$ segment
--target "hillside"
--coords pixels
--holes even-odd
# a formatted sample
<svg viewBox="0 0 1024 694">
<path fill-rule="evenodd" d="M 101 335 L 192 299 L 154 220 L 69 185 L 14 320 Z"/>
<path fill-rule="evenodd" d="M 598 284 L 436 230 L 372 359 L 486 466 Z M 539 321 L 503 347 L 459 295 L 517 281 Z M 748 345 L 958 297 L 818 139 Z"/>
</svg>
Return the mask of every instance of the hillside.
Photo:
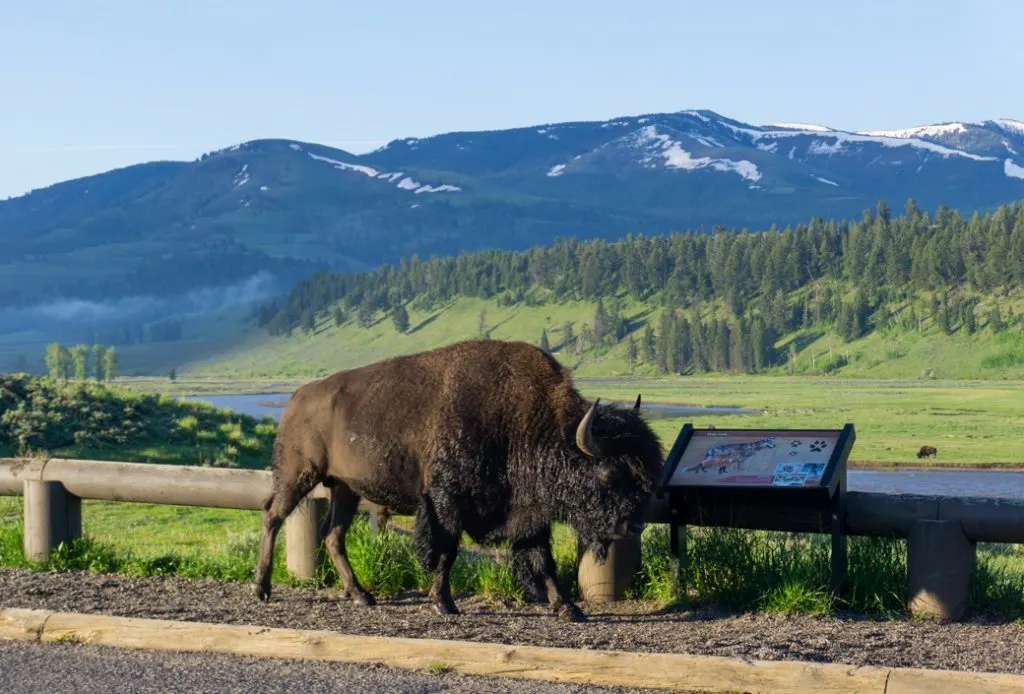
<svg viewBox="0 0 1024 694">
<path fill-rule="evenodd" d="M 272 294 L 315 269 L 359 270 L 411 256 L 450 255 L 489 248 L 520 249 L 552 243 L 557 237 L 619 239 L 629 232 L 651 234 L 719 226 L 759 228 L 796 223 L 815 215 L 830 218 L 855 217 L 881 199 L 893 207 L 912 197 L 927 209 L 943 204 L 969 215 L 1024 196 L 1024 123 L 1008 120 L 950 124 L 876 133 L 848 133 L 821 126 L 795 125 L 754 126 L 705 110 L 617 118 L 611 121 L 562 123 L 500 131 L 450 133 L 428 138 L 398 140 L 365 155 L 289 140 L 257 140 L 222 149 L 190 162 L 153 162 L 62 183 L 0 203 L 0 309 L 0 328 L 38 315 L 12 315 L 9 309 L 65 300 L 96 302 L 122 320 L 136 308 L 130 303 L 106 304 L 128 298 L 174 298 L 176 310 L 191 292 L 241 284 L 262 273 L 276 282 L 265 291 Z M 63 302 L 60 321 L 88 311 L 95 327 L 106 320 L 97 306 Z"/>
<path fill-rule="evenodd" d="M 933 217 L 910 200 L 898 218 L 883 204 L 856 222 L 813 220 L 790 229 L 752 234 L 739 231 L 629 238 L 617 243 L 565 241 L 523 252 L 493 252 L 425 261 L 414 259 L 370 273 L 318 274 L 299 283 L 285 302 L 262 305 L 257 319 L 269 335 L 254 334 L 227 354 L 191 363 L 189 370 L 257 376 L 308 376 L 482 334 L 542 343 L 586 374 L 748 372 L 790 372 L 956 378 L 1019 376 L 1024 359 L 1021 300 L 1024 295 L 1024 205 L 1016 204 L 968 219 L 941 207 Z"/>
<path fill-rule="evenodd" d="M 192 362 L 178 371 L 184 377 L 309 379 L 395 355 L 405 354 L 479 336 L 482 321 L 487 335 L 495 339 L 517 339 L 539 344 L 544 330 L 557 359 L 575 367 L 578 377 L 662 376 L 656 360 L 646 360 L 639 345 L 645 324 L 659 325 L 664 309 L 655 303 L 623 301 L 624 316 L 634 320 L 634 338 L 638 344 L 636 360 L 630 368 L 628 340 L 579 352 L 564 346 L 564 325 L 569 321 L 578 333 L 584 323 L 594 324 L 596 302 L 572 301 L 534 306 L 502 306 L 492 299 L 460 298 L 433 310 L 409 310 L 411 331 L 400 335 L 389 318 L 381 318 L 367 330 L 352 319 L 338 327 L 330 318 L 321 319 L 311 335 L 298 331 L 289 336 L 266 337 L 254 336 L 212 359 Z M 796 346 L 795 374 L 904 379 L 1024 379 L 1024 336 L 1019 325 L 998 335 L 984 328 L 973 334 L 945 335 L 930 318 L 924 320 L 920 331 L 899 329 L 876 333 L 847 342 L 834 333 L 801 329 L 783 335 L 777 340 L 777 363 L 765 373 L 788 374 L 788 344 Z M 1024 316 L 1024 291 L 1000 299 L 1000 306 Z"/>
</svg>

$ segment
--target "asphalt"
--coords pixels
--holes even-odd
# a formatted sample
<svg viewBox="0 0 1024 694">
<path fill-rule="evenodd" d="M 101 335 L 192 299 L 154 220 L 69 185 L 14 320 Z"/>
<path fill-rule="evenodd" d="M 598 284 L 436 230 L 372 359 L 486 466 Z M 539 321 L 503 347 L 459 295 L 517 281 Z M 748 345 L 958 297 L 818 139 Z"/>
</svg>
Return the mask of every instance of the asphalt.
<svg viewBox="0 0 1024 694">
<path fill-rule="evenodd" d="M 205 653 L 201 654 L 140 651 L 74 644 L 48 644 L 0 641 L 0 692 L 15 694 L 79 694 L 83 692 L 183 694 L 222 692 L 245 692 L 249 694 L 300 692 L 313 694 L 332 692 L 351 694 L 498 694 L 645 694 L 651 690 L 605 688 L 524 680 L 472 677 L 449 673 L 438 674 L 371 666 L 277 659 L 265 659 Z"/>
</svg>

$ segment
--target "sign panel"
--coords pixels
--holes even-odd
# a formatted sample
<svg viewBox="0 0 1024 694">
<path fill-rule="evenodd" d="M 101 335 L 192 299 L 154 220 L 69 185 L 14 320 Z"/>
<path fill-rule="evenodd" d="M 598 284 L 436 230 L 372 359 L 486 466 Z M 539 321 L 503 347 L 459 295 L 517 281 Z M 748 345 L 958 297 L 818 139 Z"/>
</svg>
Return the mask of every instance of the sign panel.
<svg viewBox="0 0 1024 694">
<path fill-rule="evenodd" d="M 842 430 L 693 430 L 668 482 L 668 486 L 788 487 L 820 487 L 830 462 L 834 459 Z"/>
</svg>

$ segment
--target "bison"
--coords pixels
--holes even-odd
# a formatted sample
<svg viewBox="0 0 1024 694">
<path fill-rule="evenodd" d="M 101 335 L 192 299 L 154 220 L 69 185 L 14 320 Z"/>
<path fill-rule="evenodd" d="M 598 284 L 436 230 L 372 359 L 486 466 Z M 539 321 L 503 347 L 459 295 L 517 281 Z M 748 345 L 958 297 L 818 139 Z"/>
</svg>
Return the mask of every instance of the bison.
<svg viewBox="0 0 1024 694">
<path fill-rule="evenodd" d="M 484 546 L 510 540 L 512 572 L 531 596 L 542 595 L 561 620 L 583 621 L 586 617 L 557 582 L 551 547 L 551 523 L 565 522 L 602 562 L 612 541 L 638 535 L 663 459 L 660 442 L 641 416 L 639 396 L 633 408 L 621 409 L 586 401 L 575 388 L 570 371 L 542 350 L 524 342 L 470 340 L 425 352 L 383 360 L 308 383 L 294 392 L 282 415 L 272 453 L 272 492 L 264 501 L 261 548 L 255 576 L 255 594 L 262 600 L 270 599 L 270 568 L 276 536 L 287 515 L 320 482 L 331 490 L 330 516 L 325 543 L 348 598 L 361 605 L 372 606 L 376 601 L 356 580 L 347 558 L 344 538 L 362 497 L 397 514 L 415 515 L 414 539 L 419 562 L 435 575 L 428 597 L 441 615 L 459 614 L 449 588 L 449 572 L 455 560 L 462 531 Z"/>
<path fill-rule="evenodd" d="M 917 456 L 919 459 L 922 458 L 937 455 L 937 449 L 932 446 L 924 445 L 918 450 Z"/>
</svg>

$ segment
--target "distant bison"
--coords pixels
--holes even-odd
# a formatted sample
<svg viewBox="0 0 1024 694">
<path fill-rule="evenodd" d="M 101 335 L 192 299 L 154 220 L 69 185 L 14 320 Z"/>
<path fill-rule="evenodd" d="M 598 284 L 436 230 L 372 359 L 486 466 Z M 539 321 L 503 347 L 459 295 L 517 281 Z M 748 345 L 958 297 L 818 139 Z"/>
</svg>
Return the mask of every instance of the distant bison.
<svg viewBox="0 0 1024 694">
<path fill-rule="evenodd" d="M 937 450 L 935 447 L 924 445 L 918 450 L 917 456 L 919 459 L 931 456 L 937 456 Z"/>
<path fill-rule="evenodd" d="M 663 459 L 659 440 L 639 415 L 640 397 L 631 410 L 589 404 L 574 387 L 570 371 L 540 349 L 523 342 L 472 340 L 417 354 L 385 360 L 308 383 L 296 391 L 283 412 L 273 450 L 273 491 L 264 503 L 262 541 L 255 583 L 259 599 L 270 599 L 270 568 L 275 540 L 284 519 L 318 482 L 331 489 L 331 515 L 325 544 L 349 598 L 362 605 L 374 605 L 374 598 L 361 587 L 347 560 L 344 537 L 362 497 L 397 514 L 414 514 L 416 553 L 427 570 L 436 572 L 429 595 L 440 614 L 458 614 L 450 593 L 449 576 L 463 531 L 482 545 L 511 540 L 511 569 L 530 595 L 543 595 L 562 620 L 581 621 L 585 616 L 557 583 L 550 543 L 552 522 L 567 522 L 602 561 L 612 541 L 638 534 Z"/>
</svg>

